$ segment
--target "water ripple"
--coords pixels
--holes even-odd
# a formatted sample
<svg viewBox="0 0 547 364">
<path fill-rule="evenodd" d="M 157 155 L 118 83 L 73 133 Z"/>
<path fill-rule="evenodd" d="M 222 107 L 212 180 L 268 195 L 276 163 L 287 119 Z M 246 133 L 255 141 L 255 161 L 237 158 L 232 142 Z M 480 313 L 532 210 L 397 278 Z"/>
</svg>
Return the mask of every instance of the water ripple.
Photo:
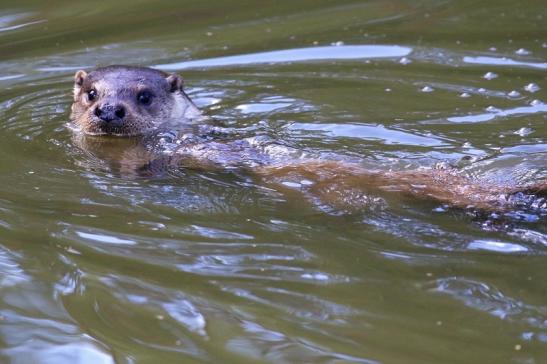
<svg viewBox="0 0 547 364">
<path fill-rule="evenodd" d="M 452 277 L 437 280 L 434 290 L 441 293 L 447 294 L 473 308 L 504 320 L 513 321 L 520 321 L 527 324 L 542 330 L 547 330 L 547 306 L 535 306 L 529 305 L 524 302 L 508 296 L 504 295 L 500 290 L 485 283 L 462 278 Z"/>
<path fill-rule="evenodd" d="M 487 65 L 512 67 L 516 66 L 533 68 L 542 69 L 547 69 L 547 63 L 534 62 L 518 61 L 511 59 L 512 58 L 500 57 L 476 56 L 477 57 L 468 56 L 464 56 L 463 59 L 464 63 Z"/>
<path fill-rule="evenodd" d="M 493 108 L 486 113 L 477 114 L 473 115 L 459 116 L 448 117 L 447 120 L 454 123 L 473 123 L 484 122 L 493 120 L 497 118 L 504 118 L 510 116 L 524 115 L 538 113 L 543 113 L 547 112 L 547 104 L 540 102 L 536 102 L 531 105 L 527 106 L 522 106 L 503 110 L 499 109 Z"/>
<path fill-rule="evenodd" d="M 238 66 L 260 64 L 274 64 L 298 62 L 312 61 L 333 60 L 369 59 L 382 58 L 396 58 L 407 56 L 413 50 L 408 47 L 384 45 L 348 45 L 346 46 L 333 46 L 302 48 L 291 49 L 232 56 L 212 58 L 208 59 L 155 65 L 154 67 L 163 70 L 172 71 L 195 68 L 206 68 L 215 67 Z"/>
</svg>

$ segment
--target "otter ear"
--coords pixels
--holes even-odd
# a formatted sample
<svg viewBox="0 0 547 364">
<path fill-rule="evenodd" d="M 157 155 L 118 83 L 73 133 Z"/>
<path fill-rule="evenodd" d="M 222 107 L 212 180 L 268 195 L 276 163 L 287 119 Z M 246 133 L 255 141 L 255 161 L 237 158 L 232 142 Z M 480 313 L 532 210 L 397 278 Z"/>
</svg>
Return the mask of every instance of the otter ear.
<svg viewBox="0 0 547 364">
<path fill-rule="evenodd" d="M 177 91 L 182 90 L 184 84 L 183 80 L 179 75 L 175 74 L 170 74 L 166 79 L 170 87 L 170 91 L 173 92 Z"/>
<path fill-rule="evenodd" d="M 87 76 L 86 72 L 82 70 L 78 70 L 80 71 L 77 71 L 74 77 L 75 82 L 74 87 L 74 98 L 76 101 L 79 94 L 82 86 Z"/>
</svg>

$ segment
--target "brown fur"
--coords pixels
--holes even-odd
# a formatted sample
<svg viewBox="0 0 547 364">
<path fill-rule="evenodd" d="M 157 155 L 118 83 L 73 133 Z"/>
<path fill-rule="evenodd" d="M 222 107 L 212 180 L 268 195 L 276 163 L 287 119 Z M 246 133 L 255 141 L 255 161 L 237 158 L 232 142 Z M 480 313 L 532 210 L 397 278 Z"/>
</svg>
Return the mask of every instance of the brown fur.
<svg viewBox="0 0 547 364">
<path fill-rule="evenodd" d="M 201 114 L 183 90 L 183 82 L 180 76 L 142 67 L 116 66 L 109 67 L 99 68 L 89 73 L 80 69 L 75 75 L 74 94 L 71 117 L 74 126 L 87 134 L 98 135 L 104 135 L 108 134 L 125 136 L 141 134 L 156 127 L 162 122 L 186 118 L 194 118 Z M 102 120 L 95 114 L 98 107 L 122 107 L 125 111 L 124 119 L 109 123 Z M 149 92 L 152 96 L 150 104 L 146 105 L 138 103 L 138 94 L 144 91 Z M 96 93 L 95 99 L 91 100 L 89 96 L 90 90 Z"/>
<path fill-rule="evenodd" d="M 367 193 L 388 191 L 430 199 L 461 208 L 471 207 L 488 211 L 503 211 L 513 206 L 510 196 L 520 192 L 545 196 L 547 191 L 547 181 L 521 187 L 503 186 L 470 179 L 451 170 L 426 169 L 407 172 L 368 171 L 357 165 L 338 161 L 312 160 L 303 161 L 288 160 L 283 163 L 269 163 L 269 158 L 248 143 L 229 143 L 209 142 L 183 145 L 170 157 L 163 156 L 155 163 L 155 156 L 138 143 L 133 143 L 121 152 L 119 143 L 107 138 L 97 138 L 91 141 L 81 137 L 76 139 L 79 145 L 103 158 L 115 160 L 115 164 L 125 176 L 134 176 L 145 171 L 147 166 L 153 166 L 157 169 L 179 164 L 184 160 L 185 164 L 208 169 L 239 166 L 249 169 L 267 184 L 274 184 L 279 188 L 288 184 L 293 187 L 298 186 L 305 192 L 332 206 L 358 206 L 369 202 Z M 127 136 L 141 134 L 169 119 L 181 120 L 201 115 L 199 111 L 182 89 L 182 79 L 177 75 L 171 75 L 147 68 L 120 66 L 110 66 L 90 72 L 78 71 L 75 76 L 74 97 L 71 116 L 73 124 L 85 134 L 102 135 L 106 134 Z M 95 108 L 104 105 L 123 105 L 127 111 L 122 123 L 113 127 L 107 126 L 94 114 Z M 144 88 L 154 93 L 154 101 L 148 106 L 139 105 L 136 99 L 137 93 Z M 87 96 L 91 89 L 96 90 L 97 98 L 91 102 Z M 111 147 L 118 151 L 111 154 L 107 152 Z"/>
<path fill-rule="evenodd" d="M 545 181 L 527 186 L 508 186 L 498 185 L 466 177 L 459 174 L 454 170 L 436 169 L 428 169 L 400 172 L 371 171 L 354 164 L 350 164 L 336 161 L 306 161 L 306 162 L 280 166 L 265 166 L 256 171 L 263 177 L 264 181 L 281 185 L 291 181 L 293 185 L 297 185 L 304 181 L 311 181 L 310 185 L 304 184 L 301 188 L 330 206 L 342 207 L 347 206 L 358 206 L 364 203 L 368 203 L 367 193 L 391 192 L 433 200 L 460 208 L 473 208 L 488 211 L 503 211 L 509 209 L 514 203 L 509 197 L 519 192 L 543 196 L 547 193 L 547 182 Z"/>
</svg>

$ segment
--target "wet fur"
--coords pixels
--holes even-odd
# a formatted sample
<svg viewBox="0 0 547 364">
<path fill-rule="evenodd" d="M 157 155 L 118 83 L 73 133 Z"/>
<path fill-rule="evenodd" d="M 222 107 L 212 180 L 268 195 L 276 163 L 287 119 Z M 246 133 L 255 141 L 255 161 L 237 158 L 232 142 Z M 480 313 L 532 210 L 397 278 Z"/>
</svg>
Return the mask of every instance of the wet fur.
<svg viewBox="0 0 547 364">
<path fill-rule="evenodd" d="M 164 121 L 185 118 L 193 118 L 199 115 L 199 111 L 183 90 L 183 82 L 180 76 L 142 67 L 116 66 L 99 68 L 89 73 L 81 70 L 76 73 L 73 93 L 74 99 L 71 110 L 71 119 L 75 127 L 87 134 L 96 135 L 114 135 L 125 136 L 138 135 L 155 128 L 159 124 Z M 119 105 L 124 107 L 126 111 L 125 117 L 118 125 L 108 126 L 95 115 L 96 108 L 103 105 Z M 137 94 L 145 89 L 153 94 L 151 105 L 140 105 L 137 101 Z M 95 90 L 98 97 L 94 100 L 90 100 L 88 96 L 90 90 Z"/>
<path fill-rule="evenodd" d="M 526 186 L 504 186 L 462 176 L 456 169 L 424 169 L 400 172 L 373 171 L 365 169 L 358 165 L 334 161 L 313 160 L 281 166 L 268 166 L 260 168 L 258 172 L 263 178 L 265 182 L 281 185 L 291 182 L 295 185 L 300 184 L 302 189 L 312 196 L 317 196 L 323 203 L 342 209 L 348 206 L 358 207 L 363 204 L 370 203 L 367 193 L 374 194 L 389 192 L 433 200 L 455 207 L 469 209 L 476 209 L 493 212 L 502 212 L 513 208 L 525 199 L 517 198 L 519 194 L 533 195 L 539 198 L 547 196 L 547 181 L 536 183 Z M 534 200 L 540 203 L 540 208 L 547 208 L 546 201 Z M 313 181 L 310 185 L 302 185 L 301 181 Z"/>
<path fill-rule="evenodd" d="M 455 170 L 427 169 L 405 172 L 369 171 L 356 164 L 338 161 L 316 160 L 287 160 L 282 163 L 272 163 L 253 146 L 239 142 L 212 142 L 183 145 L 172 155 L 158 158 L 139 142 L 126 146 L 122 146 L 123 150 L 113 153 L 108 152 L 109 147 L 119 148 L 120 144 L 110 138 L 86 139 L 85 135 L 80 135 L 77 142 L 81 147 L 107 159 L 115 160 L 116 167 L 125 176 L 155 174 L 172 166 L 183 165 L 203 169 L 234 167 L 248 170 L 267 185 L 273 185 L 278 189 L 286 189 L 287 182 L 300 187 L 302 191 L 331 206 L 359 206 L 370 202 L 367 195 L 381 192 L 391 192 L 433 200 L 460 208 L 472 208 L 487 211 L 504 211 L 513 207 L 519 202 L 512 197 L 518 194 L 530 194 L 545 197 L 547 193 L 547 180 L 525 186 L 503 186 L 468 178 L 459 174 Z M 100 135 L 110 134 L 126 136 L 142 134 L 169 119 L 180 120 L 197 117 L 201 113 L 184 92 L 181 77 L 146 68 L 121 66 L 110 66 L 90 72 L 78 71 L 75 76 L 74 97 L 71 117 L 73 124 L 85 134 Z M 120 102 L 128 109 L 127 118 L 122 126 L 111 130 L 100 128 L 93 111 L 98 102 Z M 155 107 L 143 108 L 135 103 L 135 93 L 144 86 L 153 89 L 157 97 Z M 99 94 L 99 99 L 91 103 L 86 98 L 86 93 L 94 87 Z"/>
</svg>

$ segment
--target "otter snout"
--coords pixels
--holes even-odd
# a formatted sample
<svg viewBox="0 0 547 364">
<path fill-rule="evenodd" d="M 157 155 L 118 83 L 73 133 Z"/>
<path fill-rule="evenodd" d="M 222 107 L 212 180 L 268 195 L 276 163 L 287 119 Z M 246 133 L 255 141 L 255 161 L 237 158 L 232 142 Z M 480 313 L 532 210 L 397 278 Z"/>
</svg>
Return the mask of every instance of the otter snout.
<svg viewBox="0 0 547 364">
<path fill-rule="evenodd" d="M 100 119 L 105 122 L 109 123 L 113 121 L 122 121 L 126 114 L 126 110 L 124 106 L 119 104 L 117 105 L 105 104 L 101 104 L 103 105 L 98 105 L 95 109 L 94 114 Z"/>
<path fill-rule="evenodd" d="M 85 133 L 97 135 L 109 135 L 130 136 L 142 134 L 166 121 L 191 119 L 200 117 L 201 113 L 189 98 L 184 91 L 182 78 L 175 74 L 169 74 L 153 69 L 140 67 L 122 66 L 109 66 L 94 70 L 89 73 L 82 70 L 75 73 L 74 80 L 74 99 L 71 116 L 72 122 Z"/>
</svg>

